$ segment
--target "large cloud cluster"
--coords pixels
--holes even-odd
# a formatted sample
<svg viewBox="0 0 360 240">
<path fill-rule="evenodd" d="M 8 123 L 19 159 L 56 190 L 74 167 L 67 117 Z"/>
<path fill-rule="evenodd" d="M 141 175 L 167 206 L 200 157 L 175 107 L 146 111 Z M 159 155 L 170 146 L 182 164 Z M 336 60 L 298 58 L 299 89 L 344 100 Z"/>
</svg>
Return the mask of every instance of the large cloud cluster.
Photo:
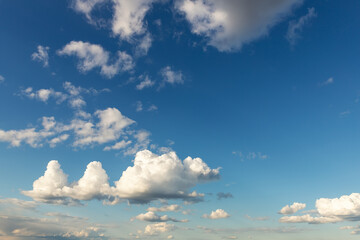
<svg viewBox="0 0 360 240">
<path fill-rule="evenodd" d="M 200 183 L 211 181 L 219 178 L 219 169 L 210 169 L 207 164 L 199 158 L 194 158 L 188 157 L 182 162 L 173 151 L 159 156 L 147 150 L 144 150 L 137 153 L 132 166 L 128 167 L 122 174 L 119 180 L 115 182 L 115 186 L 110 186 L 108 177 L 100 162 L 93 162 L 89 163 L 83 177 L 78 181 L 74 183 L 68 183 L 67 176 L 61 168 L 59 163 L 54 160 L 49 162 L 45 174 L 38 179 L 33 184 L 33 190 L 27 191 L 23 191 L 23 194 L 31 197 L 37 201 L 58 204 L 72 204 L 82 200 L 89 200 L 94 199 L 105 200 L 113 204 L 123 200 L 128 200 L 135 203 L 146 203 L 158 199 L 182 199 L 191 200 L 199 198 L 199 194 L 189 193 L 189 189 Z"/>
</svg>

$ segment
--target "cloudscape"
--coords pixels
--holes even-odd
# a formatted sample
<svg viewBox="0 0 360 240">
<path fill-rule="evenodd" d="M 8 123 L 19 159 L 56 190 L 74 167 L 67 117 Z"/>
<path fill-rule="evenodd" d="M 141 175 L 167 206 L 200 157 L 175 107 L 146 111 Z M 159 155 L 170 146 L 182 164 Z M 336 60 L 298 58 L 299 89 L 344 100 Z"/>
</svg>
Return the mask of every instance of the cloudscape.
<svg viewBox="0 0 360 240">
<path fill-rule="evenodd" d="M 360 191 L 358 182 L 360 165 L 360 67 L 360 3 L 356 1 L 266 0 L 28 0 L 0 0 L 0 240 L 115 240 L 148 239 L 217 240 L 228 239 L 279 240 L 356 240 L 360 234 Z"/>
</svg>

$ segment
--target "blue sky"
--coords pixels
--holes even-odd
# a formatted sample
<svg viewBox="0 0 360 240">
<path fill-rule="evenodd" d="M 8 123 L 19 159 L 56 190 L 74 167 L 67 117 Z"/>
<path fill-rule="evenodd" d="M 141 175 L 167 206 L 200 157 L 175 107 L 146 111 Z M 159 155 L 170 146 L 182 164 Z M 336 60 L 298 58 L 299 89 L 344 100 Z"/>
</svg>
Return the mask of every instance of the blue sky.
<svg viewBox="0 0 360 240">
<path fill-rule="evenodd" d="M 0 0 L 0 239 L 267 239 L 357 239 L 360 232 L 360 194 L 358 190 L 359 148 L 360 61 L 359 2 L 282 0 L 235 1 L 231 0 L 122 0 L 14 1 Z"/>
</svg>

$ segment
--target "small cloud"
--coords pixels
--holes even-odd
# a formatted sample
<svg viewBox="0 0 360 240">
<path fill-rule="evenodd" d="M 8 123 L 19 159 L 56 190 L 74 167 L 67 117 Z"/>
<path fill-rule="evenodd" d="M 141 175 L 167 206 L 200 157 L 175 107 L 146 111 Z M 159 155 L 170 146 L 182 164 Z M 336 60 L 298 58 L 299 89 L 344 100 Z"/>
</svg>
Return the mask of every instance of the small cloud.
<svg viewBox="0 0 360 240">
<path fill-rule="evenodd" d="M 139 79 L 142 81 L 137 85 L 136 84 L 136 89 L 139 90 L 143 90 L 145 88 L 149 88 L 151 87 L 156 83 L 150 79 L 149 76 L 145 75 L 146 76 L 141 75 L 140 77 L 139 75 Z"/>
<path fill-rule="evenodd" d="M 34 52 L 31 56 L 32 60 L 37 61 L 44 64 L 42 65 L 45 67 L 47 67 L 49 64 L 49 57 L 48 52 L 50 48 L 46 46 L 47 47 L 39 45 L 37 48 L 37 52 Z"/>
<path fill-rule="evenodd" d="M 219 192 L 218 194 L 217 192 L 217 196 L 218 200 L 230 198 L 233 198 L 233 195 L 230 193 Z"/>
<path fill-rule="evenodd" d="M 4 82 L 5 80 L 5 76 L 4 78 L 1 74 L 0 77 L 0 83 Z"/>
<path fill-rule="evenodd" d="M 289 42 L 291 46 L 294 46 L 297 42 L 300 37 L 300 33 L 301 33 L 305 25 L 309 23 L 311 19 L 315 18 L 317 15 L 314 8 L 309 8 L 307 14 L 301 17 L 296 21 L 292 21 L 289 23 L 288 30 L 286 36 L 286 38 Z"/>
<path fill-rule="evenodd" d="M 149 106 L 148 111 L 154 111 L 158 110 L 158 107 L 155 105 L 153 104 Z"/>
<path fill-rule="evenodd" d="M 328 79 L 324 81 L 319 84 L 321 86 L 326 86 L 334 83 L 334 79 L 335 78 L 332 77 L 328 78 Z"/>
<path fill-rule="evenodd" d="M 347 111 L 342 112 L 339 114 L 341 118 L 348 116 L 350 113 L 351 115 L 351 111 L 347 110 Z"/>
<path fill-rule="evenodd" d="M 203 218 L 212 219 L 219 219 L 231 217 L 230 216 L 227 212 L 222 209 L 218 209 L 216 210 L 211 212 L 211 214 L 207 215 L 209 214 L 205 214 L 204 213 Z"/>
<path fill-rule="evenodd" d="M 293 214 L 305 208 L 306 208 L 306 204 L 295 202 L 291 205 L 292 206 L 287 205 L 280 210 L 279 213 L 279 214 L 286 215 Z"/>
<path fill-rule="evenodd" d="M 162 81 L 160 87 L 160 88 L 165 86 L 165 84 L 175 85 L 176 84 L 183 84 L 184 82 L 184 77 L 181 71 L 175 71 L 169 66 L 167 66 L 160 70 L 160 73 L 162 77 Z"/>
<path fill-rule="evenodd" d="M 136 104 L 136 112 L 141 112 L 143 109 L 143 105 L 141 101 L 137 101 Z"/>
<path fill-rule="evenodd" d="M 244 153 L 240 151 L 233 151 L 232 154 L 239 157 L 241 161 L 250 160 L 257 160 L 255 159 L 263 160 L 268 159 L 268 155 L 264 154 L 260 152 L 252 152 Z"/>
</svg>

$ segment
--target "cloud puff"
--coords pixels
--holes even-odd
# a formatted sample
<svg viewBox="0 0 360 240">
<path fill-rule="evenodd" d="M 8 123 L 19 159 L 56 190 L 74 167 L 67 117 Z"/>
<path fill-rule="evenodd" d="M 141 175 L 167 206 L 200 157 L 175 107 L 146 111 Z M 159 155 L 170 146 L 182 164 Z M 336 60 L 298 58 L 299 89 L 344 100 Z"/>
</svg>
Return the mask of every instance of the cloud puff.
<svg viewBox="0 0 360 240">
<path fill-rule="evenodd" d="M 31 56 L 32 60 L 37 61 L 44 64 L 42 65 L 45 67 L 47 67 L 49 64 L 49 57 L 48 52 L 50 48 L 46 46 L 47 47 L 43 46 L 39 45 L 38 47 L 37 45 L 37 52 L 34 52 Z"/>
<path fill-rule="evenodd" d="M 184 83 L 184 79 L 183 75 L 181 71 L 174 71 L 170 66 L 166 66 L 160 70 L 160 73 L 162 77 L 162 81 L 161 86 L 164 86 L 165 84 L 169 84 L 173 85 L 178 84 L 182 84 Z"/>
<path fill-rule="evenodd" d="M 208 45 L 215 47 L 220 51 L 235 51 L 240 49 L 243 45 L 268 34 L 270 28 L 282 20 L 284 16 L 290 12 L 294 5 L 303 1 L 299 0 L 213 0 L 177 0 L 176 7 L 180 13 L 184 14 L 186 20 L 190 23 L 192 32 L 205 37 Z"/>
<path fill-rule="evenodd" d="M 161 233 L 169 232 L 174 230 L 176 229 L 175 225 L 171 224 L 170 224 L 163 222 L 164 223 L 159 223 L 147 225 L 145 228 L 144 233 L 146 235 L 158 235 Z"/>
<path fill-rule="evenodd" d="M 172 218 L 166 215 L 162 216 L 160 216 L 155 213 L 151 211 L 148 212 L 144 214 L 139 214 L 139 215 L 135 217 L 135 219 L 143 221 L 152 222 L 166 222 L 170 221 L 175 222 L 187 222 L 189 221 L 185 219 L 183 220 L 178 220 L 174 218 Z"/>
<path fill-rule="evenodd" d="M 113 63 L 109 63 L 110 61 L 109 52 L 104 50 L 101 46 L 96 44 L 92 44 L 88 42 L 76 41 L 71 41 L 62 49 L 57 52 L 61 56 L 65 55 L 70 56 L 76 56 L 79 60 L 78 66 L 79 71 L 84 72 L 84 73 L 98 67 L 101 69 L 100 73 L 108 78 L 112 78 L 113 77 L 120 72 L 129 71 L 133 69 L 135 65 L 131 56 L 124 52 L 120 51 L 117 52 L 117 59 Z"/>
<path fill-rule="evenodd" d="M 306 204 L 294 202 L 291 206 L 287 205 L 280 210 L 279 213 L 280 214 L 287 215 L 296 213 L 296 212 L 305 208 L 306 208 Z"/>
<path fill-rule="evenodd" d="M 149 76 L 145 75 L 146 76 L 142 75 L 138 78 L 142 81 L 140 83 L 136 85 L 136 89 L 138 90 L 142 90 L 146 88 L 150 88 L 150 87 L 154 86 L 155 82 L 150 79 Z"/>
<path fill-rule="evenodd" d="M 81 200 L 89 200 L 93 199 L 106 200 L 114 204 L 118 202 L 122 199 L 137 203 L 145 203 L 159 199 L 175 199 L 177 198 L 190 200 L 196 199 L 200 196 L 195 192 L 189 194 L 188 190 L 200 183 L 211 181 L 219 178 L 219 169 L 211 169 L 199 158 L 194 158 L 188 157 L 182 162 L 173 151 L 159 156 L 147 150 L 144 150 L 137 153 L 133 162 L 134 166 L 128 167 L 122 174 L 119 180 L 115 182 L 115 186 L 110 186 L 108 182 L 108 177 L 100 162 L 93 162 L 89 163 L 83 177 L 75 183 L 69 184 L 67 180 L 67 176 L 62 170 L 59 163 L 54 160 L 49 162 L 45 174 L 33 183 L 33 189 L 29 191 L 23 191 L 23 194 L 31 197 L 37 201 L 58 204 L 73 204 Z"/>
<path fill-rule="evenodd" d="M 315 18 L 317 15 L 314 8 L 309 8 L 307 14 L 301 17 L 296 21 L 292 21 L 289 23 L 288 30 L 286 36 L 286 38 L 292 46 L 296 44 L 297 40 L 301 37 L 299 35 L 305 25 L 309 23 L 311 19 Z"/>
<path fill-rule="evenodd" d="M 360 221 L 360 193 L 351 193 L 353 194 L 341 196 L 340 198 L 335 198 L 331 199 L 327 198 L 321 198 L 316 201 L 316 216 L 312 216 L 308 214 L 301 216 L 288 216 L 280 218 L 279 222 L 292 223 L 311 223 L 315 224 L 324 223 L 330 223 L 346 221 Z"/>
<path fill-rule="evenodd" d="M 181 207 L 179 205 L 175 204 L 171 205 L 169 205 L 163 206 L 159 208 L 155 207 L 150 207 L 146 210 L 148 211 L 157 212 L 164 212 L 175 211 L 179 211 Z"/>
<path fill-rule="evenodd" d="M 211 212 L 211 214 L 207 215 L 209 214 L 205 214 L 204 213 L 203 218 L 212 219 L 219 219 L 231 217 L 230 216 L 227 212 L 222 209 L 218 209 L 216 210 Z"/>
</svg>

